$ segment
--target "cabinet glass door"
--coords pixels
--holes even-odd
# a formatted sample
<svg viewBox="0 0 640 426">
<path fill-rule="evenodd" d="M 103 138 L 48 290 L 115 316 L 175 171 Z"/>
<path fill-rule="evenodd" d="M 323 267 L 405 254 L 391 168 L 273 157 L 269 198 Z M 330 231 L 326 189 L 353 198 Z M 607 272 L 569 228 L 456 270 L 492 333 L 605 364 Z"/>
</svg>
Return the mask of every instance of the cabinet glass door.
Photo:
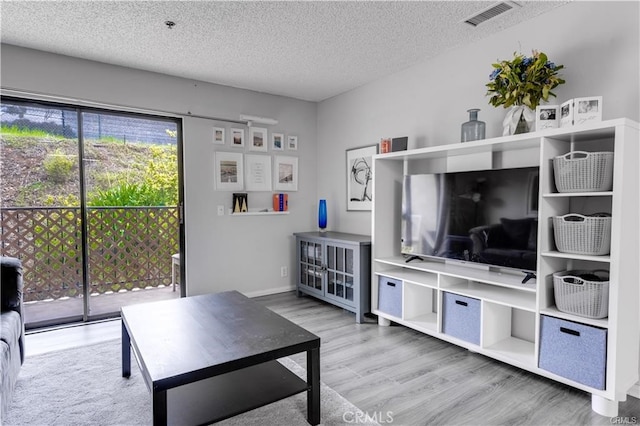
<svg viewBox="0 0 640 426">
<path fill-rule="evenodd" d="M 338 299 L 344 302 L 347 301 L 352 303 L 354 300 L 354 267 L 353 263 L 354 257 L 354 250 L 352 249 L 339 246 L 327 245 L 327 286 L 326 293 L 328 297 Z"/>
<path fill-rule="evenodd" d="M 299 245 L 300 255 L 300 265 L 299 269 L 300 273 L 300 284 L 319 291 L 320 293 L 322 290 L 323 266 L 323 259 L 322 246 L 321 244 L 308 241 L 300 241 Z"/>
</svg>

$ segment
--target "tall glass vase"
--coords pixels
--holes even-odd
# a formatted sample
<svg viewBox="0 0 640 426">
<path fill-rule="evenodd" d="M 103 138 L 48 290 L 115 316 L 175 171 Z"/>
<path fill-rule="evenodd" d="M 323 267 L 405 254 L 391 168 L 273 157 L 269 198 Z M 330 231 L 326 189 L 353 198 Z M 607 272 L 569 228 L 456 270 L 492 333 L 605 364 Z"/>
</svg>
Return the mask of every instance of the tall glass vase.
<svg viewBox="0 0 640 426">
<path fill-rule="evenodd" d="M 325 231 L 327 226 L 327 208 L 326 201 L 325 199 L 321 199 L 320 201 L 319 199 L 318 218 L 318 225 L 320 229 L 321 233 Z"/>
</svg>

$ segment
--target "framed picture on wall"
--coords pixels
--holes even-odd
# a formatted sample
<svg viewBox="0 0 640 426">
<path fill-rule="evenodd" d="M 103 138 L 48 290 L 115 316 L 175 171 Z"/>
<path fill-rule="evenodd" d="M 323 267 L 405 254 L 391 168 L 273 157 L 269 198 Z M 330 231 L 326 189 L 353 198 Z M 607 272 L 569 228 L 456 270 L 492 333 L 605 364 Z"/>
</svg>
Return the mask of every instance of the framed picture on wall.
<svg viewBox="0 0 640 426">
<path fill-rule="evenodd" d="M 265 152 L 268 150 L 267 143 L 268 145 L 267 132 L 267 128 L 251 127 L 250 129 L 249 146 L 249 150 L 254 151 L 260 151 Z"/>
<path fill-rule="evenodd" d="M 346 150 L 347 197 L 347 210 L 362 210 L 367 211 L 372 209 L 372 182 L 373 178 L 372 169 L 372 156 L 378 153 L 378 144 Z"/>
<path fill-rule="evenodd" d="M 215 154 L 215 174 L 216 190 L 243 190 L 244 184 L 243 157 L 243 153 L 227 152 L 223 152 L 217 151 Z"/>
<path fill-rule="evenodd" d="M 282 156 L 274 156 L 274 174 L 275 190 L 280 191 L 298 191 L 298 157 Z"/>
<path fill-rule="evenodd" d="M 297 150 L 298 148 L 298 138 L 297 136 L 293 136 L 289 135 L 287 139 L 287 149 L 290 150 Z"/>
<path fill-rule="evenodd" d="M 225 129 L 220 127 L 214 127 L 213 130 L 213 143 L 216 144 L 220 145 L 224 145 L 225 141 Z"/>
<path fill-rule="evenodd" d="M 280 151 L 284 150 L 284 135 L 281 133 L 272 133 L 271 144 L 272 151 L 273 150 Z"/>
<path fill-rule="evenodd" d="M 236 147 L 244 147 L 244 129 L 238 128 L 232 128 L 231 131 L 231 146 Z"/>
<path fill-rule="evenodd" d="M 245 154 L 245 190 L 250 191 L 272 191 L 271 156 L 258 154 Z"/>
</svg>

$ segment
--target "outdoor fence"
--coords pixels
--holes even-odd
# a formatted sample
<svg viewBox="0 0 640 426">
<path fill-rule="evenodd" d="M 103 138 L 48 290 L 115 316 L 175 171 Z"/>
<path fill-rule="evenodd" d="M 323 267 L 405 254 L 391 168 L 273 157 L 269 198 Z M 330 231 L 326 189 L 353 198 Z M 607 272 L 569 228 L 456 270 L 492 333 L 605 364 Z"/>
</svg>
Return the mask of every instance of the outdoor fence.
<svg viewBox="0 0 640 426">
<path fill-rule="evenodd" d="M 171 255 L 179 252 L 179 220 L 177 207 L 92 207 L 87 209 L 87 242 L 90 294 L 99 294 L 171 284 Z M 24 271 L 24 302 L 47 300 L 81 296 L 83 283 L 81 215 L 81 208 L 67 207 L 0 208 L 1 238 L 0 254 L 22 259 Z"/>
</svg>

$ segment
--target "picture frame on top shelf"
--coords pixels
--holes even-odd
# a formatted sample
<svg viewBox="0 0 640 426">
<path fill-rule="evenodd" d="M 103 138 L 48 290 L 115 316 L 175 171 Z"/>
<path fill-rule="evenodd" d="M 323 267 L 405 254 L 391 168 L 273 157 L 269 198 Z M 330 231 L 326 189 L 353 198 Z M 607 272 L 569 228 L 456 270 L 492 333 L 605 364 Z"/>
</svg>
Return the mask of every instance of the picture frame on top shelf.
<svg viewBox="0 0 640 426">
<path fill-rule="evenodd" d="M 217 151 L 215 154 L 215 168 L 215 181 L 217 190 L 230 190 L 235 191 L 244 189 L 244 180 L 243 157 L 243 153 L 231 152 L 225 152 Z"/>
<path fill-rule="evenodd" d="M 244 147 L 244 136 L 245 132 L 244 129 L 240 128 L 232 128 L 231 131 L 231 146 L 240 148 Z"/>
<path fill-rule="evenodd" d="M 371 211 L 373 198 L 372 187 L 373 182 L 372 163 L 372 157 L 378 153 L 378 144 L 346 150 L 347 199 L 347 211 Z"/>
<path fill-rule="evenodd" d="M 560 106 L 556 105 L 538 105 L 536 108 L 536 131 L 538 131 L 553 128 L 558 128 L 560 123 Z"/>
<path fill-rule="evenodd" d="M 602 120 L 602 103 L 603 99 L 602 96 L 596 96 L 594 97 L 590 97 L 574 98 L 574 125 L 579 125 L 591 122 L 598 122 Z"/>
<path fill-rule="evenodd" d="M 276 191 L 298 191 L 298 158 L 289 156 L 274 156 L 274 186 Z"/>
<path fill-rule="evenodd" d="M 280 133 L 272 133 L 271 142 L 271 149 L 275 151 L 283 151 L 284 149 L 284 134 Z"/>
<path fill-rule="evenodd" d="M 224 145 L 225 143 L 225 128 L 219 127 L 214 127 L 213 130 L 213 143 L 219 145 Z"/>
<path fill-rule="evenodd" d="M 254 127 L 250 127 L 249 148 L 250 151 L 256 151 L 267 152 L 268 148 L 268 132 L 266 128 Z"/>
<path fill-rule="evenodd" d="M 297 150 L 298 148 L 298 138 L 297 136 L 289 135 L 287 139 L 287 149 L 290 150 Z"/>
<path fill-rule="evenodd" d="M 570 99 L 560 105 L 560 127 L 568 127 L 573 125 L 574 111 L 574 100 Z"/>
<path fill-rule="evenodd" d="M 258 154 L 245 154 L 245 190 L 250 191 L 272 191 L 271 156 Z"/>
</svg>

